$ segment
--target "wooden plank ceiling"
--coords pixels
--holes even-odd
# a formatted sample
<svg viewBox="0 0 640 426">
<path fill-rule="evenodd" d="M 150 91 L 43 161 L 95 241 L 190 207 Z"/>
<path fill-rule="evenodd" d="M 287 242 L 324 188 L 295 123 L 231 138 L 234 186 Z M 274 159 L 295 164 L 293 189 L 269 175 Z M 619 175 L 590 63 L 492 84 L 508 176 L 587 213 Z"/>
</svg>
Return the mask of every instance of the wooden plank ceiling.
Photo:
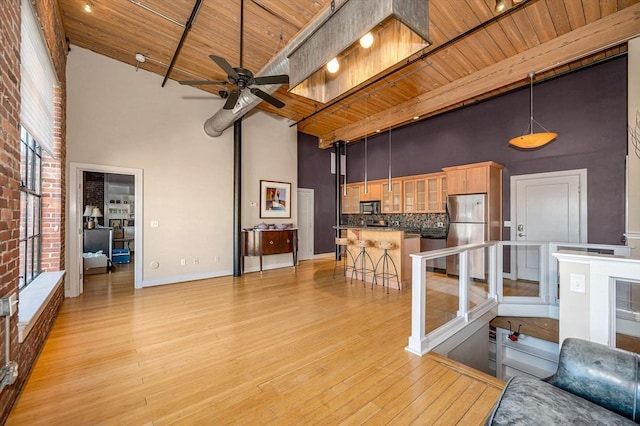
<svg viewBox="0 0 640 426">
<path fill-rule="evenodd" d="M 326 105 L 291 93 L 286 84 L 273 95 L 286 103 L 285 108 L 277 109 L 263 101 L 258 108 L 287 118 L 303 132 L 320 137 L 320 147 L 328 147 L 336 140 L 356 141 L 368 134 L 407 124 L 417 115 L 421 119 L 528 84 L 528 72 L 535 72 L 537 81 L 625 52 L 627 39 L 640 35 L 640 0 L 505 0 L 507 7 L 502 13 L 494 12 L 496 0 L 429 0 L 430 38 L 433 44 L 407 60 L 383 72 Z M 196 0 L 58 0 L 65 31 L 70 43 L 163 76 L 167 71 Z M 176 81 L 197 79 L 226 80 L 226 75 L 207 57 L 212 54 L 224 57 L 234 66 L 240 65 L 240 0 L 204 0 L 168 78 Z M 256 73 L 323 9 L 330 7 L 331 0 L 245 0 L 242 66 Z M 217 96 L 224 86 L 199 86 Z M 144 63 L 136 64 L 135 53 L 142 53 L 147 59 Z M 90 13 L 83 11 L 87 1 L 93 6 Z"/>
</svg>

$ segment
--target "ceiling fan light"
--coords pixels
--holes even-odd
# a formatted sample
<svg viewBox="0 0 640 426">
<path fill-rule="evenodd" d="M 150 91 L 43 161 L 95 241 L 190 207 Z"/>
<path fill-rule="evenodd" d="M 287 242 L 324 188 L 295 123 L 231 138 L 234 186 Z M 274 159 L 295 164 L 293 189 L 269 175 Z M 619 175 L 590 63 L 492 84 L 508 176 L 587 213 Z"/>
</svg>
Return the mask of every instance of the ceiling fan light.
<svg viewBox="0 0 640 426">
<path fill-rule="evenodd" d="M 337 59 L 338 58 L 333 58 L 332 60 L 327 63 L 327 70 L 332 74 L 336 73 L 339 69 L 339 63 Z"/>
<path fill-rule="evenodd" d="M 552 141 L 557 137 L 557 133 L 549 132 L 542 133 L 533 133 L 512 138 L 509 142 L 510 145 L 520 148 L 525 149 L 530 149 L 537 148 L 543 146 Z"/>
<path fill-rule="evenodd" d="M 366 34 L 359 40 L 360 46 L 366 49 L 370 48 L 373 44 L 374 38 L 371 32 L 369 32 Z"/>
</svg>

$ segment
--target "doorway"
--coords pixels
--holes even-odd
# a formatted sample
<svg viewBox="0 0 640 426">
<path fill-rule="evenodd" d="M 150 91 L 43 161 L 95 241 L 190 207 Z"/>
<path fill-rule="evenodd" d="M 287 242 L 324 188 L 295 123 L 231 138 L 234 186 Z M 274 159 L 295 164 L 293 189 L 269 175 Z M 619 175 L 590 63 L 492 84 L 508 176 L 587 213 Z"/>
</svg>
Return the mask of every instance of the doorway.
<svg viewBox="0 0 640 426">
<path fill-rule="evenodd" d="M 527 241 L 538 242 L 542 241 L 582 243 L 587 243 L 587 169 L 574 170 L 514 176 L 511 177 L 511 241 Z M 511 269 L 513 278 L 540 282 L 539 271 L 540 254 L 538 247 L 516 246 L 516 256 L 511 255 Z"/>
<path fill-rule="evenodd" d="M 298 259 L 303 260 L 314 259 L 314 190 L 310 189 L 298 188 L 297 196 L 298 202 Z"/>
<path fill-rule="evenodd" d="M 102 165 L 79 163 L 70 163 L 69 170 L 69 221 L 68 234 L 69 250 L 67 260 L 67 267 L 69 279 L 69 286 L 66 290 L 66 297 L 76 297 L 83 293 L 83 238 L 84 220 L 83 213 L 85 209 L 84 196 L 84 184 L 83 177 L 86 172 L 133 176 L 133 196 L 127 199 L 128 208 L 133 211 L 134 220 L 138 218 L 137 225 L 133 227 L 133 248 L 136 255 L 136 260 L 134 264 L 134 285 L 136 289 L 142 288 L 142 269 L 144 253 L 142 251 L 143 244 L 142 219 L 143 184 L 142 177 L 142 169 L 136 169 Z M 102 207 L 108 209 L 108 197 Z M 121 197 L 121 207 L 125 198 Z M 108 215 L 108 211 L 104 213 Z"/>
</svg>

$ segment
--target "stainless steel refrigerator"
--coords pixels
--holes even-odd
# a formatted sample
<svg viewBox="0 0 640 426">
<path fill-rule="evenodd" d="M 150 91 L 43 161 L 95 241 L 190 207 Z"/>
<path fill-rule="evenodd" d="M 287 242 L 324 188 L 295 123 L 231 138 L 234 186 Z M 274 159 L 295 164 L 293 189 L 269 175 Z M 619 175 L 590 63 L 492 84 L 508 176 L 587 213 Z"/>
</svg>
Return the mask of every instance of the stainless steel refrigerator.
<svg viewBox="0 0 640 426">
<path fill-rule="evenodd" d="M 447 236 L 447 247 L 452 247 L 469 244 L 486 242 L 488 234 L 488 226 L 487 222 L 488 216 L 487 198 L 486 194 L 471 194 L 469 195 L 451 195 L 447 197 L 447 210 L 449 218 L 449 230 Z M 485 280 L 486 262 L 484 249 L 478 249 L 470 252 L 470 277 Z M 447 256 L 447 274 L 459 275 L 459 256 Z"/>
</svg>

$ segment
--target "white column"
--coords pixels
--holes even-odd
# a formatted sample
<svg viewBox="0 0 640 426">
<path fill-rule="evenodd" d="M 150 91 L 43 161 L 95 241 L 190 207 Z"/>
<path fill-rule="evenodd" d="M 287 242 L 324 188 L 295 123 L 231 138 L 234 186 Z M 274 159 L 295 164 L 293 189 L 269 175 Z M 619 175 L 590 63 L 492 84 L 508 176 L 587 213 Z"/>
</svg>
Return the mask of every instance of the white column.
<svg viewBox="0 0 640 426">
<path fill-rule="evenodd" d="M 635 140 L 635 145 L 633 139 L 629 133 L 628 138 L 628 153 L 627 200 L 627 224 L 626 229 L 628 245 L 634 247 L 632 254 L 633 257 L 640 258 L 640 145 L 640 141 Z M 640 133 L 640 37 L 636 37 L 628 42 L 628 52 L 627 56 L 628 70 L 628 127 L 638 134 Z"/>
</svg>

